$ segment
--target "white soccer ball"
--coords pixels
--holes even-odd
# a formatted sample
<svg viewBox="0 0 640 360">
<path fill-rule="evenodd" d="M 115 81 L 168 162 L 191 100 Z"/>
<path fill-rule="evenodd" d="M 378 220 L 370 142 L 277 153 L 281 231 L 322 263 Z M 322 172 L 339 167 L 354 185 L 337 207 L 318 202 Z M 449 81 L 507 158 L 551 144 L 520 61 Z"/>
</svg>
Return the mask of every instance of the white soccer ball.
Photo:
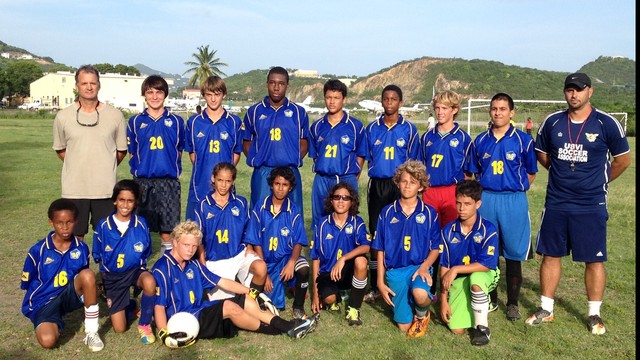
<svg viewBox="0 0 640 360">
<path fill-rule="evenodd" d="M 170 317 L 167 323 L 167 327 L 168 333 L 183 332 L 187 334 L 187 337 L 197 337 L 199 330 L 199 323 L 197 318 L 193 314 L 186 312 L 179 312 Z"/>
</svg>

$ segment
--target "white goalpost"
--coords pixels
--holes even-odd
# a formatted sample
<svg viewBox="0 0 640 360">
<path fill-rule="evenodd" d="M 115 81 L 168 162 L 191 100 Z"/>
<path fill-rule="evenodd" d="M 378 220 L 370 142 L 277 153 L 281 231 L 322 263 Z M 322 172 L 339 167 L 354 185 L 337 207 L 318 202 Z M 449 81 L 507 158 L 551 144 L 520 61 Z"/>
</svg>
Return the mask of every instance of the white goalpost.
<svg viewBox="0 0 640 360">
<path fill-rule="evenodd" d="M 472 115 L 472 109 L 489 108 L 491 99 L 469 99 L 467 103 L 467 107 L 461 109 L 463 110 L 467 109 L 467 132 L 472 135 L 472 124 L 476 126 L 482 126 L 485 128 L 490 118 L 487 110 L 485 113 L 486 115 L 486 120 L 480 121 L 477 119 L 473 122 Z M 542 112 L 545 116 L 555 111 L 566 108 L 566 100 L 514 100 L 514 103 L 529 104 L 552 105 L 554 109 L 550 110 L 546 110 Z M 610 115 L 616 117 L 622 125 L 626 134 L 627 127 L 628 113 L 624 112 L 611 112 Z M 515 115 L 522 114 L 522 110 L 517 110 Z M 532 109 L 528 109 L 524 111 L 527 113 Z"/>
</svg>

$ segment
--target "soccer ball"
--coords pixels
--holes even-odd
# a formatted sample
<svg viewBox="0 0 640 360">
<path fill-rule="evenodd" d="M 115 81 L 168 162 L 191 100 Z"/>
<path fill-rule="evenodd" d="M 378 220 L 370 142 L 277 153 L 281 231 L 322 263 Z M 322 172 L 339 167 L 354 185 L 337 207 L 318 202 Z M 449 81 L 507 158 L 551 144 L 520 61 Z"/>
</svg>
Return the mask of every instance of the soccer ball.
<svg viewBox="0 0 640 360">
<path fill-rule="evenodd" d="M 169 333 L 182 332 L 186 333 L 188 337 L 197 337 L 199 330 L 199 323 L 197 318 L 193 314 L 186 312 L 178 312 L 173 315 L 168 321 L 167 325 L 167 329 Z"/>
</svg>

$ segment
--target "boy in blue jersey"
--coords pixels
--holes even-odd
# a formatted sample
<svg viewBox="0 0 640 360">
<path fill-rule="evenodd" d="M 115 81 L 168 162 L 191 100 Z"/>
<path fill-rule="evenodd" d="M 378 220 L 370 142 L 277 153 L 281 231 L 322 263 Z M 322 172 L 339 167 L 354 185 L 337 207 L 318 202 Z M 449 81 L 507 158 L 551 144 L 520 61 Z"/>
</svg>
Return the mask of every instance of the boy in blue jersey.
<svg viewBox="0 0 640 360">
<path fill-rule="evenodd" d="M 246 113 L 243 122 L 245 130 L 243 140 L 243 151 L 247 159 L 247 165 L 254 167 L 251 179 L 251 207 L 254 207 L 270 194 L 271 190 L 264 180 L 268 177 L 273 168 L 282 166 L 289 167 L 295 175 L 296 183 L 301 184 L 292 193 L 290 198 L 297 206 L 304 220 L 302 181 L 299 170 L 308 151 L 308 135 L 309 123 L 308 116 L 303 107 L 289 100 L 286 96 L 289 80 L 287 69 L 277 66 L 269 70 L 266 83 L 268 94 L 262 101 L 251 106 Z"/>
<path fill-rule="evenodd" d="M 384 301 L 392 307 L 394 320 L 401 331 L 406 332 L 408 337 L 415 338 L 425 336 L 430 317 L 430 307 L 433 297 L 429 290 L 434 282 L 431 276 L 433 263 L 439 255 L 438 246 L 440 239 L 440 229 L 436 211 L 421 200 L 420 193 L 428 187 L 428 177 L 424 164 L 416 160 L 409 160 L 396 169 L 393 179 L 400 192 L 400 198 L 384 208 L 379 216 L 375 236 L 371 247 L 377 251 L 378 271 L 378 288 Z"/>
<path fill-rule="evenodd" d="M 430 186 L 422 195 L 423 201 L 435 208 L 438 213 L 441 228 L 458 217 L 456 206 L 456 197 L 455 192 L 457 183 L 472 176 L 468 171 L 468 158 L 473 145 L 471 136 L 461 128 L 455 120 L 460 111 L 461 96 L 452 90 L 446 90 L 436 94 L 431 102 L 437 117 L 437 124 L 421 136 L 419 148 L 419 159 L 425 164 L 429 178 Z M 433 277 L 437 278 L 439 260 L 435 260 Z M 436 295 L 436 283 L 431 289 L 432 294 Z"/>
<path fill-rule="evenodd" d="M 585 263 L 585 284 L 588 302 L 587 326 L 593 335 L 605 334 L 605 327 L 600 314 L 606 282 L 605 264 L 607 260 L 606 225 L 608 217 L 607 196 L 609 183 L 621 175 L 631 163 L 630 149 L 623 127 L 615 118 L 593 107 L 589 102 L 593 92 L 590 79 L 585 73 L 574 73 L 566 77 L 564 87 L 564 96 L 568 106 L 567 110 L 555 113 L 546 118 L 538 131 L 535 148 L 538 160 L 542 166 L 549 170 L 549 178 L 541 224 L 536 243 L 536 252 L 543 255 L 540 271 L 541 307 L 526 320 L 527 324 L 534 325 L 553 320 L 554 295 L 561 278 L 561 259 L 571 253 L 574 261 Z"/>
<path fill-rule="evenodd" d="M 149 226 L 149 231 L 160 233 L 161 244 L 163 249 L 170 247 L 169 235 L 171 231 L 180 220 L 181 204 L 181 185 L 179 180 L 182 170 L 182 152 L 184 148 L 185 134 L 185 126 L 183 118 L 170 112 L 164 106 L 164 102 L 169 93 L 167 81 L 158 75 L 151 75 L 144 80 L 141 87 L 147 107 L 143 112 L 131 117 L 128 122 L 127 136 L 130 170 L 135 180 L 140 186 L 142 194 L 137 212 L 146 219 Z"/>
<path fill-rule="evenodd" d="M 369 222 L 369 233 L 374 235 L 377 225 L 378 217 L 383 207 L 396 200 L 399 195 L 399 190 L 393 179 L 394 173 L 398 166 L 409 160 L 416 160 L 418 156 L 418 130 L 414 124 L 406 120 L 399 112 L 403 98 L 402 90 L 397 85 L 386 85 L 382 92 L 382 105 L 385 111 L 377 120 L 367 125 L 365 129 L 365 134 L 368 152 L 366 158 L 368 162 L 368 169 L 369 181 L 367 194 Z M 378 264 L 375 249 L 371 249 L 369 269 L 370 273 L 370 291 L 365 296 L 365 301 L 371 302 L 380 297 L 380 293 L 377 288 L 377 272 Z"/>
<path fill-rule="evenodd" d="M 199 114 L 195 114 L 188 119 L 186 127 L 186 142 L 185 149 L 189 154 L 190 160 L 193 165 L 191 177 L 189 184 L 189 192 L 185 218 L 196 221 L 194 212 L 199 205 L 212 190 L 211 177 L 214 166 L 220 162 L 227 162 L 237 166 L 242 150 L 242 122 L 239 117 L 226 111 L 222 105 L 227 93 L 226 85 L 220 77 L 213 75 L 206 79 L 201 88 L 201 95 L 206 99 L 206 108 Z"/>
<path fill-rule="evenodd" d="M 112 325 L 116 333 L 121 333 L 126 330 L 128 321 L 127 312 L 133 311 L 136 303 L 130 299 L 130 290 L 132 286 L 137 290 L 142 290 L 140 316 L 137 328 L 142 344 L 150 344 L 156 341 L 150 325 L 152 318 L 155 299 L 155 290 L 156 284 L 152 275 L 147 269 L 147 261 L 151 254 L 151 239 L 145 218 L 134 213 L 136 207 L 140 200 L 140 187 L 134 180 L 120 180 L 114 187 L 112 198 L 116 210 L 109 216 L 100 222 L 94 234 L 92 253 L 95 262 L 99 264 L 106 293 L 106 299 Z"/>
<path fill-rule="evenodd" d="M 358 191 L 347 182 L 340 182 L 332 187 L 325 201 L 325 207 L 330 214 L 322 219 L 315 227 L 311 253 L 312 263 L 312 276 L 314 288 L 311 307 L 314 313 L 318 313 L 323 307 L 329 308 L 340 303 L 340 290 L 350 290 L 346 316 L 349 325 L 362 325 L 360 310 L 363 300 L 367 283 L 367 260 L 366 255 L 370 249 L 371 242 L 363 219 L 358 215 L 359 201 Z"/>
<path fill-rule="evenodd" d="M 293 191 L 297 185 L 294 173 L 289 167 L 277 167 L 272 170 L 267 180 L 273 194 L 266 197 L 258 204 L 253 209 L 246 234 L 245 240 L 267 265 L 267 277 L 264 289 L 271 297 L 275 306 L 279 309 L 284 309 L 286 305 L 285 294 L 285 286 L 294 287 L 293 314 L 295 318 L 305 318 L 304 302 L 307 294 L 309 277 L 309 264 L 305 257 L 301 256 L 302 249 L 307 246 L 308 242 L 300 210 L 289 197 L 289 193 Z"/>
<path fill-rule="evenodd" d="M 473 328 L 471 344 L 479 346 L 488 344 L 490 339 L 490 330 L 488 326 L 489 299 L 488 294 L 497 284 L 499 279 L 498 258 L 498 247 L 499 242 L 496 227 L 477 212 L 482 203 L 482 187 L 476 180 L 463 180 L 456 185 L 456 206 L 459 214 L 457 219 L 448 224 L 442 229 L 440 263 L 441 268 L 440 309 L 441 317 L 454 334 L 464 334 L 466 329 Z"/>
<path fill-rule="evenodd" d="M 532 137 L 512 126 L 510 121 L 515 115 L 514 100 L 506 93 L 497 93 L 490 101 L 490 115 L 493 124 L 491 128 L 477 136 L 474 141 L 474 148 L 470 155 L 470 171 L 474 173 L 483 188 L 482 197 L 482 205 L 479 210 L 483 218 L 489 220 L 497 227 L 500 241 L 500 254 L 505 258 L 507 297 L 507 318 L 512 321 L 519 320 L 521 316 L 518 304 L 522 280 L 522 268 L 521 261 L 532 259 L 531 229 L 528 200 L 526 194 L 534 180 L 538 170 Z M 497 288 L 491 292 L 491 309 L 497 308 Z"/>
<path fill-rule="evenodd" d="M 324 85 L 324 99 L 328 112 L 321 118 L 317 120 L 311 125 L 309 135 L 309 157 L 314 159 L 313 170 L 315 174 L 311 193 L 312 203 L 312 230 L 322 218 L 329 214 L 325 208 L 325 198 L 330 188 L 340 182 L 348 182 L 358 191 L 358 179 L 362 169 L 367 150 L 363 125 L 360 120 L 349 115 L 343 108 L 347 100 L 347 86 L 337 79 L 330 79 Z"/>
<path fill-rule="evenodd" d="M 211 271 L 224 278 L 238 281 L 248 287 L 255 288 L 262 291 L 266 280 L 267 272 L 266 264 L 254 252 L 248 252 L 244 243 L 245 232 L 249 219 L 249 210 L 247 200 L 243 197 L 232 192 L 237 174 L 237 169 L 233 164 L 226 162 L 221 162 L 215 165 L 211 178 L 214 190 L 199 205 L 195 212 L 197 222 L 203 233 L 202 243 L 199 249 L 199 259 Z M 235 295 L 220 289 L 216 289 L 210 295 L 212 299 L 221 299 L 233 297 Z"/>
<path fill-rule="evenodd" d="M 57 199 L 51 203 L 48 209 L 49 224 L 53 227 L 53 231 L 30 248 L 26 257 L 22 273 L 20 288 L 26 291 L 22 306 L 22 313 L 33 322 L 37 341 L 43 348 L 52 349 L 57 345 L 60 334 L 64 327 L 63 316 L 73 311 L 84 307 L 85 342 L 91 351 L 101 351 L 104 345 L 98 333 L 99 325 L 99 309 L 95 274 L 89 267 L 89 247 L 72 233 L 78 216 L 78 209 L 72 201 L 67 199 Z"/>
<path fill-rule="evenodd" d="M 154 312 L 155 322 L 158 329 L 158 335 L 166 346 L 172 348 L 180 348 L 192 345 L 197 340 L 182 333 L 167 333 L 167 321 L 177 312 L 189 312 L 198 318 L 200 327 L 197 337 L 202 339 L 217 338 L 230 338 L 236 336 L 239 329 L 273 335 L 285 333 L 294 338 L 301 338 L 316 328 L 317 316 L 302 320 L 296 319 L 288 321 L 268 311 L 260 310 L 259 303 L 272 305 L 269 298 L 256 289 L 246 287 L 238 282 L 220 277 L 211 272 L 194 257 L 201 243 L 202 233 L 194 221 L 186 221 L 176 226 L 171 235 L 174 247 L 154 264 L 153 273 L 157 283 L 156 302 Z M 211 300 L 206 294 L 217 287 L 236 294 L 233 298 L 222 300 Z"/>
</svg>

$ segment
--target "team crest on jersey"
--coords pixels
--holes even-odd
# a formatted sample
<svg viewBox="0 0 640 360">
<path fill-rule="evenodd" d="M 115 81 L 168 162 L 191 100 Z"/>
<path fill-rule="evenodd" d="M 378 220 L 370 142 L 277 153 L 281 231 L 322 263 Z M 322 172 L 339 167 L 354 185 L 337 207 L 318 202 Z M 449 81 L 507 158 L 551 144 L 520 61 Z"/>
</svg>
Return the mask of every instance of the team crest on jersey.
<svg viewBox="0 0 640 360">
<path fill-rule="evenodd" d="M 396 140 L 396 145 L 400 147 L 404 147 L 406 143 L 405 139 L 401 138 Z"/>
<path fill-rule="evenodd" d="M 484 238 L 482 234 L 478 233 L 477 233 L 475 234 L 474 234 L 473 238 L 474 242 L 479 243 L 481 243 Z"/>
<path fill-rule="evenodd" d="M 516 156 L 515 152 L 512 151 L 508 151 L 506 154 L 506 159 L 511 161 L 515 159 L 516 157 Z"/>
<path fill-rule="evenodd" d="M 484 153 L 483 158 L 484 159 L 486 159 L 491 158 L 491 154 L 487 153 Z"/>
<path fill-rule="evenodd" d="M 81 251 L 78 249 L 74 249 L 74 250 L 70 252 L 70 258 L 74 260 L 75 260 L 79 259 L 81 255 Z"/>
<path fill-rule="evenodd" d="M 214 217 L 214 215 L 212 213 L 208 212 L 206 218 L 206 219 L 210 219 Z"/>
<path fill-rule="evenodd" d="M 46 265 L 54 262 L 55 261 L 51 258 L 49 257 L 48 256 L 45 260 L 44 264 Z"/>
<path fill-rule="evenodd" d="M 319 136 L 317 141 L 320 143 L 321 142 L 324 140 L 323 136 Z"/>
<path fill-rule="evenodd" d="M 200 132 L 195 136 L 198 138 L 205 137 L 205 135 L 201 132 Z"/>
<path fill-rule="evenodd" d="M 239 208 L 236 206 L 234 206 L 231 210 L 232 215 L 237 216 L 239 216 L 240 212 Z"/>
<path fill-rule="evenodd" d="M 134 251 L 134 252 L 139 253 L 143 252 L 144 250 L 144 246 L 142 242 L 137 242 L 133 245 Z"/>
<path fill-rule="evenodd" d="M 562 132 L 558 132 L 557 136 L 560 137 L 564 136 L 563 135 L 563 133 Z"/>
<path fill-rule="evenodd" d="M 142 123 L 140 126 L 140 129 L 143 129 L 147 127 L 148 125 L 146 123 Z"/>
<path fill-rule="evenodd" d="M 330 240 L 334 238 L 332 234 L 327 234 L 327 236 L 325 238 L 326 240 Z"/>
<path fill-rule="evenodd" d="M 21 281 L 26 282 L 29 280 L 30 273 L 28 272 L 22 272 Z"/>
<path fill-rule="evenodd" d="M 173 125 L 173 121 L 170 119 L 165 119 L 164 122 L 165 126 L 170 127 Z"/>
<path fill-rule="evenodd" d="M 263 114 L 261 116 L 260 114 L 259 120 L 262 120 L 267 118 L 267 116 Z"/>
<path fill-rule="evenodd" d="M 194 278 L 194 274 L 193 269 L 188 269 L 186 273 L 187 280 L 188 279 L 192 279 Z"/>
<path fill-rule="evenodd" d="M 374 146 L 380 145 L 383 143 L 378 139 L 374 142 Z"/>
<path fill-rule="evenodd" d="M 220 133 L 220 138 L 223 140 L 227 140 L 229 136 L 229 133 L 225 131 L 224 131 Z"/>
<path fill-rule="evenodd" d="M 456 244 L 461 242 L 461 240 L 456 236 L 455 236 L 451 239 L 450 243 L 452 244 Z"/>
<path fill-rule="evenodd" d="M 349 144 L 350 140 L 350 137 L 347 135 L 343 135 L 341 138 L 341 143 L 345 144 Z"/>
<path fill-rule="evenodd" d="M 113 251 L 113 249 L 110 245 L 106 245 L 105 250 L 105 252 L 109 252 Z"/>
<path fill-rule="evenodd" d="M 454 138 L 449 141 L 449 146 L 455 148 L 460 144 L 459 140 L 455 138 Z"/>
<path fill-rule="evenodd" d="M 289 235 L 290 231 L 288 228 L 289 227 L 283 227 L 280 232 L 282 236 L 286 236 L 285 237 Z"/>
<path fill-rule="evenodd" d="M 291 118 L 293 115 L 293 111 L 291 110 L 285 110 L 284 113 L 285 117 Z"/>
<path fill-rule="evenodd" d="M 353 226 L 352 224 L 348 224 L 345 228 L 345 233 L 348 234 L 352 234 L 354 229 L 353 230 Z"/>
<path fill-rule="evenodd" d="M 390 220 L 390 224 L 398 223 L 400 221 L 396 218 L 394 217 Z"/>
<path fill-rule="evenodd" d="M 426 220 L 426 216 L 423 214 L 418 214 L 415 219 L 416 219 L 416 223 L 421 224 L 423 224 Z"/>
<path fill-rule="evenodd" d="M 596 140 L 599 134 L 585 133 L 585 135 L 588 141 L 592 143 Z"/>
<path fill-rule="evenodd" d="M 427 147 L 431 147 L 429 146 L 433 145 L 432 141 L 429 140 L 425 146 Z"/>
</svg>

